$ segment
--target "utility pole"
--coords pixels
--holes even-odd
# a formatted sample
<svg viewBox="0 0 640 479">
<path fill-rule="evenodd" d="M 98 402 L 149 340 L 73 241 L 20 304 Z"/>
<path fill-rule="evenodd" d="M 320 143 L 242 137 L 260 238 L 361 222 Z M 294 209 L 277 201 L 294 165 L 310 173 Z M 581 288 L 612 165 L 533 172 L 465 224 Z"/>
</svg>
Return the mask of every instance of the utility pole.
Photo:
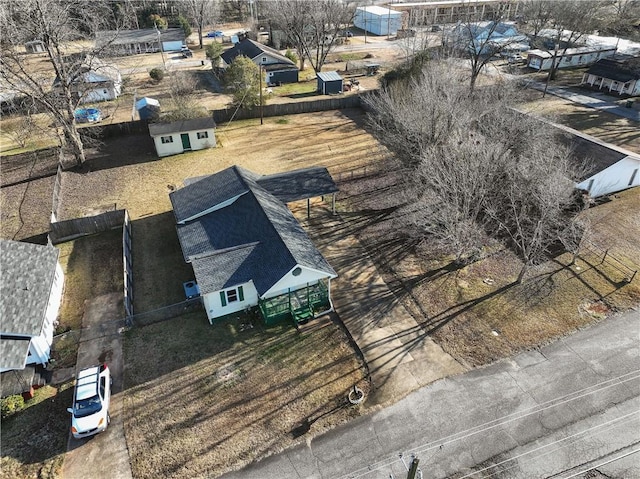
<svg viewBox="0 0 640 479">
<path fill-rule="evenodd" d="M 418 471 L 418 467 L 419 459 L 416 457 L 414 457 L 408 471 L 407 479 L 416 479 L 416 475 Z"/>
<path fill-rule="evenodd" d="M 166 66 L 163 48 L 162 49 L 161 36 L 160 32 L 158 29 L 157 24 L 155 21 L 154 24 L 156 30 L 158 42 L 158 46 L 160 50 L 163 64 L 163 68 L 166 72 Z"/>
<path fill-rule="evenodd" d="M 262 77 L 263 71 L 262 64 L 260 64 L 259 67 L 259 85 L 260 89 L 259 98 L 260 106 L 259 104 L 260 110 L 260 124 L 263 125 L 263 94 L 262 81 Z"/>
</svg>

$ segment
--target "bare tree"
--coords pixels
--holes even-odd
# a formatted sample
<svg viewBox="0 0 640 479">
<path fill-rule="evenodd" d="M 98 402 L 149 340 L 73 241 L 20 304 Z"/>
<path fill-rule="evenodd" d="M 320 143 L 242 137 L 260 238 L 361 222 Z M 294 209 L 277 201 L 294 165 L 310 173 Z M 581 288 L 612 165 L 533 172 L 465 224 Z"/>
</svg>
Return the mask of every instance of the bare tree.
<svg viewBox="0 0 640 479">
<path fill-rule="evenodd" d="M 544 31 L 548 40 L 554 45 L 549 48 L 542 48 L 551 54 L 551 65 L 548 73 L 543 96 L 546 94 L 550 81 L 554 79 L 560 66 L 560 61 L 568 49 L 581 40 L 584 35 L 594 32 L 602 22 L 602 17 L 606 10 L 607 3 L 599 0 L 567 0 L 560 2 L 549 0 L 528 0 L 528 8 L 523 11 L 525 15 L 530 15 L 526 20 L 533 21 L 537 29 L 537 35 Z"/>
<path fill-rule="evenodd" d="M 356 7 L 345 1 L 337 0 L 275 0 L 265 4 L 269 18 L 280 29 L 284 31 L 297 50 L 300 61 L 300 70 L 304 69 L 305 57 L 309 61 L 316 72 L 320 71 L 329 53 L 338 40 L 341 29 L 352 22 Z"/>
<path fill-rule="evenodd" d="M 187 9 L 187 15 L 197 30 L 200 49 L 203 48 L 203 34 L 205 27 L 215 21 L 219 16 L 219 4 L 218 0 L 187 0 L 185 5 Z"/>
<path fill-rule="evenodd" d="M 175 71 L 168 77 L 169 91 L 171 98 L 170 107 L 168 112 L 162 116 L 161 121 L 175 121 L 201 117 L 206 116 L 207 112 L 206 108 L 202 106 L 200 98 L 197 94 L 198 84 L 198 79 L 192 72 L 184 71 Z"/>
<path fill-rule="evenodd" d="M 75 158 L 78 165 L 85 161 L 85 155 L 82 140 L 78 132 L 74 112 L 81 98 L 74 91 L 74 81 L 84 73 L 73 66 L 77 64 L 77 57 L 70 56 L 68 49 L 72 42 L 88 38 L 97 30 L 113 21 L 112 11 L 106 2 L 91 0 L 70 0 L 63 2 L 52 0 L 26 0 L 22 2 L 2 3 L 0 7 L 1 17 L 0 21 L 3 31 L 2 53 L 0 57 L 0 78 L 8 88 L 28 97 L 42 108 L 52 119 L 57 128 L 60 129 L 64 144 Z M 23 43 L 32 40 L 40 40 L 53 71 L 44 72 L 30 64 L 26 55 L 20 53 Z M 51 90 L 52 82 L 55 77 L 60 86 L 55 95 Z M 88 58 L 94 58 L 100 51 L 93 50 Z"/>
<path fill-rule="evenodd" d="M 398 155 L 407 169 L 409 180 L 406 194 L 415 199 L 417 205 L 411 220 L 421 233 L 436 239 L 449 248 L 459 262 L 465 262 L 478 255 L 482 247 L 496 240 L 504 242 L 521 258 L 523 264 L 517 281 L 522 281 L 528 268 L 540 261 L 554 244 L 575 242 L 575 219 L 581 204 L 576 202 L 574 182 L 580 173 L 570 159 L 569 151 L 561 143 L 549 126 L 510 108 L 519 94 L 508 85 L 486 87 L 471 93 L 462 81 L 462 73 L 452 68 L 449 62 L 430 62 L 423 73 L 383 88 L 380 94 L 367 100 L 372 113 L 370 122 L 378 139 Z"/>
</svg>

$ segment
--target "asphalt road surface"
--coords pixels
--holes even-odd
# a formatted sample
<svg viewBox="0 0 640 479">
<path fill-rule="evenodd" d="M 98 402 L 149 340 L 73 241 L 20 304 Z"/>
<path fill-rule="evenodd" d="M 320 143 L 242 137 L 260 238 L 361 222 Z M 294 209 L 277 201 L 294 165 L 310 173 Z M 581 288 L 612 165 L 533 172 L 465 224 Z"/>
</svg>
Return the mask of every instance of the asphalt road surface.
<svg viewBox="0 0 640 479">
<path fill-rule="evenodd" d="M 414 393 L 392 406 L 358 419 L 319 437 L 307 439 L 306 443 L 252 465 L 240 471 L 222 476 L 227 479 L 238 478 L 329 478 L 404 479 L 408 475 L 403 463 L 410 463 L 412 453 L 417 456 L 424 479 L 447 478 L 553 478 L 588 477 L 637 478 L 640 473 L 640 311 L 631 311 L 602 322 L 549 345 L 465 374 L 440 380 Z M 592 468 L 605 476 L 584 475 Z"/>
</svg>

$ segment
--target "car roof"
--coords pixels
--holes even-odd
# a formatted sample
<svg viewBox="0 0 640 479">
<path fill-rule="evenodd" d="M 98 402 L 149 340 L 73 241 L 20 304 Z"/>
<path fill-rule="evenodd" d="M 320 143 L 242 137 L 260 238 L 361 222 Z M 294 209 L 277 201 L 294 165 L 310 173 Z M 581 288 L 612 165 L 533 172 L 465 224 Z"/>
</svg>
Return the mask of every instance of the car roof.
<svg viewBox="0 0 640 479">
<path fill-rule="evenodd" d="M 82 370 L 78 373 L 76 384 L 76 400 L 83 400 L 95 396 L 97 393 L 97 384 L 100 371 L 98 366 Z"/>
</svg>

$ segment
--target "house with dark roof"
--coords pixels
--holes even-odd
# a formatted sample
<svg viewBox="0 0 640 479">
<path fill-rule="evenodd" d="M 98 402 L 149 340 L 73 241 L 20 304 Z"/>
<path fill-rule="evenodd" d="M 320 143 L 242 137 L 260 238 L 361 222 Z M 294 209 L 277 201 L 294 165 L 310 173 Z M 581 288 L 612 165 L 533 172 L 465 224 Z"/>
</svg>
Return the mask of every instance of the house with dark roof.
<svg viewBox="0 0 640 479">
<path fill-rule="evenodd" d="M 581 81 L 581 85 L 600 90 L 604 90 L 615 94 L 633 96 L 640 95 L 640 58 L 633 58 L 624 60 L 604 59 L 600 59 L 585 72 Z"/>
<path fill-rule="evenodd" d="M 56 320 L 62 297 L 64 277 L 61 267 L 58 262 L 59 252 L 55 247 L 0 239 L 0 260 L 2 267 L 2 280 L 0 284 L 0 316 L 1 320 L 0 331 L 0 372 L 24 369 L 27 365 L 48 363 Z"/>
<path fill-rule="evenodd" d="M 96 32 L 95 44 L 96 48 L 102 51 L 106 54 L 115 55 L 130 55 L 134 54 L 179 51 L 185 43 L 186 38 L 182 28 L 173 28 L 163 29 L 147 28 L 149 29 L 129 30 L 122 30 L 100 31 Z"/>
<path fill-rule="evenodd" d="M 121 93 L 122 79 L 120 71 L 116 65 L 104 62 L 98 58 L 87 56 L 76 62 L 70 61 L 67 66 L 71 72 L 70 79 L 72 93 L 79 103 L 89 103 L 101 101 L 116 100 Z M 61 81 L 59 77 L 56 77 L 51 88 L 56 94 L 60 94 L 61 90 Z"/>
<path fill-rule="evenodd" d="M 640 155 L 631 151 L 606 142 L 563 125 L 548 122 L 562 131 L 565 143 L 571 148 L 573 160 L 584 170 L 582 177 L 577 179 L 576 188 L 586 191 L 594 198 L 609 195 L 630 188 L 640 186 Z"/>
<path fill-rule="evenodd" d="M 253 40 L 249 39 L 244 39 L 238 43 L 232 48 L 222 53 L 221 57 L 226 65 L 230 65 L 236 57 L 242 55 L 250 59 L 264 70 L 265 74 L 265 83 L 268 85 L 276 85 L 282 83 L 293 83 L 298 82 L 298 68 L 294 62 L 276 50 Z"/>
<path fill-rule="evenodd" d="M 327 170 L 319 167 L 263 176 L 237 166 L 233 166 L 213 175 L 186 180 L 183 188 L 169 194 L 177 225 L 177 231 L 185 261 L 192 265 L 205 310 L 210 321 L 257 306 L 267 324 L 287 318 L 299 322 L 308 320 L 318 314 L 332 310 L 330 297 L 331 281 L 337 274 L 314 245 L 286 205 L 287 202 L 303 200 L 318 196 L 334 195 L 338 190 Z"/>
<path fill-rule="evenodd" d="M 212 117 L 204 117 L 168 122 L 149 123 L 149 129 L 150 135 L 153 139 L 158 156 L 162 157 L 182 153 L 186 151 L 191 151 L 216 147 L 215 128 L 216 124 Z"/>
</svg>

